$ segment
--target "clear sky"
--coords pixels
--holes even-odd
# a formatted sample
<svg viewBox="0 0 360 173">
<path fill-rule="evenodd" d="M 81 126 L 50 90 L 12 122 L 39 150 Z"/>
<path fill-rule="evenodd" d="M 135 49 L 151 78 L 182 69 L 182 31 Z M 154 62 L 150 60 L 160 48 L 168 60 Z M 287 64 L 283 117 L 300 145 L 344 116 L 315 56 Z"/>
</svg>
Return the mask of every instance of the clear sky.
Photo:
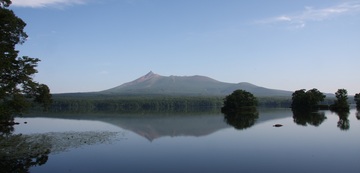
<svg viewBox="0 0 360 173">
<path fill-rule="evenodd" d="M 108 89 L 133 80 L 151 71 L 164 76 L 174 75 L 179 76 L 204 75 L 220 81 L 233 83 L 248 82 L 268 88 L 290 90 L 318 88 L 321 92 L 334 93 L 340 88 L 346 88 L 349 94 L 360 93 L 360 0 L 295 0 L 188 0 L 14 0 L 11 9 L 27 23 L 26 31 L 29 36 L 28 41 L 18 47 L 20 54 L 42 59 L 38 67 L 39 73 L 34 77 L 36 81 L 47 84 L 53 93 L 98 91 Z"/>
</svg>

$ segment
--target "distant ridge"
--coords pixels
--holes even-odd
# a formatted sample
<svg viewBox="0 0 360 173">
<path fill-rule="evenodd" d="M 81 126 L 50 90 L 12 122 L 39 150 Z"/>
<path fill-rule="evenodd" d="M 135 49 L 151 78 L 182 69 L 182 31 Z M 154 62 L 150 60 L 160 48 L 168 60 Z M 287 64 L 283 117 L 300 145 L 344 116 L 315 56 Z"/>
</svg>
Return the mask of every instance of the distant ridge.
<svg viewBox="0 0 360 173">
<path fill-rule="evenodd" d="M 273 89 L 266 88 L 254 85 L 250 83 L 245 82 L 237 83 L 229 83 L 221 82 L 211 78 L 204 76 L 197 75 L 191 76 L 164 76 L 156 74 L 151 71 L 145 75 L 140 77 L 137 79 L 127 83 L 117 86 L 113 88 L 98 92 L 98 93 L 102 94 L 123 95 L 172 95 L 195 96 L 222 96 L 227 95 L 238 89 L 242 89 L 252 93 L 256 96 L 271 97 L 277 96 L 284 97 L 290 97 L 293 92 L 289 91 Z"/>
</svg>

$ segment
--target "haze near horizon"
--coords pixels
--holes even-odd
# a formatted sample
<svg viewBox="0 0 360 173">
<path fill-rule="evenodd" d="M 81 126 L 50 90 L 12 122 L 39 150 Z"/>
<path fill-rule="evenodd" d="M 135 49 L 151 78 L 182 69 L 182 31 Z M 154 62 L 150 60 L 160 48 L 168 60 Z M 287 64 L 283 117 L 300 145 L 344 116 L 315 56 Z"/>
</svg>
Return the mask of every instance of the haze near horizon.
<svg viewBox="0 0 360 173">
<path fill-rule="evenodd" d="M 351 96 L 359 91 L 360 81 L 358 75 L 360 35 L 360 0 L 326 0 L 312 1 L 308 0 L 293 2 L 283 0 L 271 1 L 243 1 L 231 0 L 227 1 L 213 0 L 204 1 L 126 0 L 104 0 L 100 1 L 88 0 L 61 0 L 57 1 L 45 0 L 14 0 L 10 8 L 27 23 L 26 31 L 30 38 L 22 45 L 17 47 L 21 54 L 41 59 L 35 79 L 48 85 L 53 93 L 101 91 L 133 80 L 151 71 L 166 76 L 174 75 L 183 76 L 202 75 L 221 81 L 231 83 L 247 82 L 268 88 L 290 90 L 318 88 L 321 92 L 334 93 L 340 88 L 345 88 Z"/>
</svg>

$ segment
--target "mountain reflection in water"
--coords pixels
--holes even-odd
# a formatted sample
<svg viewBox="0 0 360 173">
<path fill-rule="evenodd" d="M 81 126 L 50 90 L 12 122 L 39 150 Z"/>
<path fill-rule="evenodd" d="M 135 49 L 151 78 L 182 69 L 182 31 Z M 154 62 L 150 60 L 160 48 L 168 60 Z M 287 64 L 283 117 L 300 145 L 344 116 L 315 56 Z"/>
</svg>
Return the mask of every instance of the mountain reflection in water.
<svg viewBox="0 0 360 173">
<path fill-rule="evenodd" d="M 21 170 L 29 170 L 33 172 L 150 172 L 273 172 L 342 172 L 357 172 L 360 168 L 355 162 L 360 159 L 356 152 L 360 142 L 357 137 L 360 130 L 360 124 L 356 117 L 358 113 L 354 110 L 344 116 L 328 111 L 319 111 L 318 113 L 309 115 L 295 114 L 289 109 L 258 109 L 259 115 L 249 119 L 243 117 L 230 123 L 222 113 L 215 113 L 194 114 L 190 113 L 178 114 L 90 114 L 75 114 L 71 115 L 59 114 L 28 115 L 23 118 L 16 118 L 21 125 L 15 127 L 14 135 L 25 134 L 13 138 L 18 138 L 22 141 L 37 141 L 38 145 L 22 142 L 27 146 L 35 146 L 39 152 L 29 151 L 25 157 L 11 157 L 7 154 L 8 160 L 1 160 L 2 165 L 0 170 L 9 170 L 9 167 L 17 167 Z M 99 132 L 105 131 L 120 133 L 120 141 L 114 139 L 112 135 L 109 138 L 110 144 L 103 144 L 102 140 L 88 141 L 92 137 L 87 135 L 89 128 Z M 81 138 L 71 139 L 71 131 L 77 133 Z M 272 127 L 276 123 L 283 124 L 281 128 Z M 299 161 L 308 167 L 298 166 Z M 60 145 L 55 147 L 53 140 L 62 142 L 54 142 Z M 94 136 L 107 136 L 100 133 Z M 49 136 L 58 136 L 50 140 Z M 119 133 L 114 137 L 119 140 Z M 244 122 L 237 122 L 240 120 L 247 120 Z M 344 165 L 339 168 L 337 164 Z"/>
<path fill-rule="evenodd" d="M 164 113 L 154 114 L 146 114 L 140 113 L 138 114 L 69 114 L 65 115 L 61 114 L 27 115 L 27 117 L 34 117 L 32 116 L 41 117 L 64 118 L 69 119 L 99 121 L 119 127 L 123 129 L 131 131 L 151 141 L 164 137 L 190 136 L 197 137 L 206 136 L 223 129 L 230 128 L 231 125 L 239 130 L 245 129 L 245 125 L 240 127 L 234 124 L 245 123 L 243 121 L 231 120 L 224 118 L 224 115 L 220 113 L 186 113 L 168 114 Z M 262 109 L 259 117 L 257 112 L 254 120 L 254 117 L 248 118 L 244 118 L 249 121 L 244 124 L 250 123 L 246 128 L 248 128 L 255 124 L 293 116 L 287 109 Z"/>
</svg>

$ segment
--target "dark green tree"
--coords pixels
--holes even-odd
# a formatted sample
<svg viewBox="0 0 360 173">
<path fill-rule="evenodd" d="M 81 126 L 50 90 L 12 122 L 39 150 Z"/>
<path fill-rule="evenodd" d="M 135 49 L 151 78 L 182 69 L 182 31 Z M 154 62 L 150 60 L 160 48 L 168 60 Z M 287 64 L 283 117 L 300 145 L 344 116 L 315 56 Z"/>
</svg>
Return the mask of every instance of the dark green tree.
<svg viewBox="0 0 360 173">
<path fill-rule="evenodd" d="M 33 79 L 33 75 L 38 72 L 36 71 L 37 64 L 40 60 L 36 58 L 32 58 L 27 56 L 19 57 L 18 56 L 19 51 L 15 48 L 16 45 L 24 43 L 28 37 L 24 30 L 26 23 L 21 19 L 15 15 L 13 11 L 6 8 L 12 3 L 8 0 L 1 0 L 0 3 L 0 66 L 0 116 L 1 122 L 12 121 L 12 117 L 13 115 L 22 113 L 27 110 L 33 102 L 40 103 L 46 107 L 51 103 L 51 97 L 49 89 L 46 85 L 37 83 Z"/>
<path fill-rule="evenodd" d="M 321 92 L 315 88 L 307 91 L 304 89 L 299 90 L 295 91 L 292 95 L 292 102 L 291 106 L 293 110 L 300 111 L 307 111 L 316 110 L 318 107 L 319 102 L 323 101 L 324 100 L 326 96 Z"/>
<path fill-rule="evenodd" d="M 224 101 L 224 105 L 222 108 L 222 112 L 227 112 L 227 113 L 232 112 L 236 112 L 243 111 L 241 112 L 247 111 L 251 111 L 255 109 L 258 103 L 257 98 L 252 94 L 251 93 L 244 90 L 236 90 L 231 94 L 225 97 Z"/>
<path fill-rule="evenodd" d="M 348 102 L 347 90 L 345 89 L 338 89 L 338 90 L 335 94 L 336 98 L 338 98 L 334 101 L 334 105 L 333 103 L 330 108 L 332 108 L 330 109 L 336 112 L 348 112 L 350 109 Z"/>
<path fill-rule="evenodd" d="M 300 89 L 302 90 L 296 90 L 292 95 L 292 102 L 291 107 L 294 109 L 301 109 L 299 108 L 307 107 L 308 104 L 306 96 L 306 90 L 304 89 Z"/>
<path fill-rule="evenodd" d="M 356 93 L 358 94 L 355 94 L 354 99 L 355 100 L 357 109 L 360 109 L 360 93 Z"/>
<path fill-rule="evenodd" d="M 0 0 L 0 6 L 1 8 L 5 7 L 9 7 L 10 3 L 11 5 L 11 0 Z"/>
</svg>

